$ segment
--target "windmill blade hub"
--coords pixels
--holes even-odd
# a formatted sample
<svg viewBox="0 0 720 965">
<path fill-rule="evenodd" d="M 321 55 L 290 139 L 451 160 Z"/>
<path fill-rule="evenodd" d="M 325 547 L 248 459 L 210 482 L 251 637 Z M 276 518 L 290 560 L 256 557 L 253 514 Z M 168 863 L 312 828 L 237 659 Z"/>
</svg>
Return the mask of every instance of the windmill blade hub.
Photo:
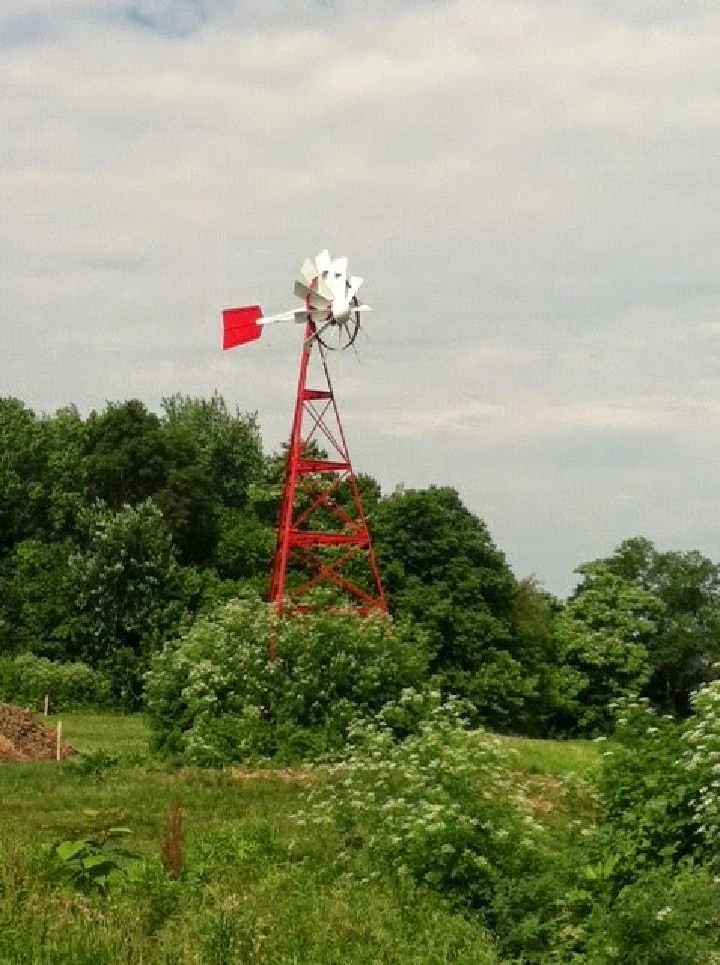
<svg viewBox="0 0 720 965">
<path fill-rule="evenodd" d="M 370 310 L 368 305 L 358 303 L 357 293 L 364 280 L 360 276 L 348 275 L 348 257 L 332 258 L 326 248 L 313 259 L 306 258 L 294 285 L 294 294 L 303 302 L 303 307 L 266 317 L 258 306 L 246 306 L 241 309 L 228 310 L 224 314 L 224 349 L 258 339 L 265 325 L 288 321 L 312 325 L 317 329 L 315 338 L 320 345 L 334 350 L 347 348 L 353 345 L 361 324 L 361 313 Z M 327 333 L 327 341 L 322 338 Z"/>
<path fill-rule="evenodd" d="M 351 307 L 350 303 L 346 297 L 342 297 L 334 300 L 332 304 L 332 313 L 335 321 L 339 324 L 345 323 L 349 319 L 351 312 Z"/>
</svg>

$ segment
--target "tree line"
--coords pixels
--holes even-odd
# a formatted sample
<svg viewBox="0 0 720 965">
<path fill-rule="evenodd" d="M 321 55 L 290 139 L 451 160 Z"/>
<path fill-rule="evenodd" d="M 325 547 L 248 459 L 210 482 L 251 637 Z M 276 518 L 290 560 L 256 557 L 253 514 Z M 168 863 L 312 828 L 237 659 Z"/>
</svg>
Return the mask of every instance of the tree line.
<svg viewBox="0 0 720 965">
<path fill-rule="evenodd" d="M 284 453 L 264 453 L 256 416 L 231 409 L 218 394 L 206 399 L 177 395 L 164 400 L 157 414 L 137 400 L 108 404 L 84 417 L 72 406 L 41 416 L 15 398 L 0 399 L 0 660 L 11 661 L 28 653 L 57 663 L 82 662 L 105 676 L 112 701 L 128 706 L 140 706 L 150 657 L 194 622 L 236 596 L 266 596 L 284 468 Z M 579 584 L 568 600 L 557 599 L 532 578 L 517 579 L 481 518 L 469 511 L 454 488 L 433 486 L 383 495 L 377 481 L 365 475 L 359 480 L 391 612 L 417 625 L 430 646 L 429 676 L 443 691 L 467 697 L 490 727 L 539 736 L 600 733 L 608 726 L 610 702 L 631 692 L 647 696 L 660 713 L 687 715 L 691 692 L 715 675 L 720 655 L 720 567 L 697 551 L 663 552 L 642 536 L 626 540 L 608 557 L 579 564 Z"/>
</svg>

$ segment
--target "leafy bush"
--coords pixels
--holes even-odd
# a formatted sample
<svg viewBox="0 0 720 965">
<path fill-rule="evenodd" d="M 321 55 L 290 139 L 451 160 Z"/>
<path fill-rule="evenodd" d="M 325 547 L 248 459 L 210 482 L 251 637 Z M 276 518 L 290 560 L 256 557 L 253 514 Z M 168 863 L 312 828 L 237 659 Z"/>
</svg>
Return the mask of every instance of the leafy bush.
<svg viewBox="0 0 720 965">
<path fill-rule="evenodd" d="M 344 844 L 337 862 L 367 876 L 387 874 L 434 890 L 462 905 L 477 909 L 492 932 L 500 955 L 524 963 L 584 962 L 590 965 L 709 962 L 719 949 L 720 879 L 694 861 L 699 840 L 692 822 L 693 784 L 681 759 L 681 727 L 668 717 L 659 717 L 641 700 L 622 700 L 613 708 L 618 716 L 614 740 L 604 744 L 600 824 L 580 820 L 556 829 L 553 818 L 543 828 L 534 816 L 531 786 L 524 786 L 505 742 L 482 731 L 464 731 L 461 705 L 455 701 L 431 706 L 427 694 L 407 693 L 372 720 L 356 724 L 341 762 L 324 766 L 326 781 L 306 792 L 306 805 L 296 821 L 341 835 Z"/>
<path fill-rule="evenodd" d="M 720 884 L 706 869 L 688 866 L 675 873 L 669 866 L 647 871 L 621 892 L 614 901 L 597 904 L 587 922 L 588 941 L 586 962 L 590 965 L 610 965 L 615 962 L 631 965 L 698 965 L 717 962 L 720 949 Z"/>
<path fill-rule="evenodd" d="M 462 703 L 452 699 L 441 705 L 438 694 L 435 704 L 416 732 L 397 743 L 393 728 L 387 724 L 388 708 L 372 720 L 356 724 L 351 730 L 349 746 L 339 764 L 326 765 L 324 785 L 307 793 L 305 810 L 295 817 L 300 824 L 330 825 L 344 833 L 346 845 L 340 859 L 346 861 L 360 853 L 372 864 L 401 878 L 427 885 L 447 896 L 478 907 L 486 906 L 499 879 L 534 865 L 544 837 L 516 774 L 511 771 L 511 755 L 503 741 L 483 731 L 466 732 Z M 399 703 L 412 704 L 423 697 L 407 692 Z"/>
<path fill-rule="evenodd" d="M 694 821 L 712 860 L 716 865 L 720 863 L 720 679 L 709 684 L 693 695 L 692 700 L 693 714 L 684 733 L 685 750 L 682 763 L 694 779 L 696 789 L 693 800 Z"/>
<path fill-rule="evenodd" d="M 13 658 L 0 658 L 0 699 L 39 710 L 43 708 L 45 695 L 49 696 L 50 709 L 55 712 L 73 708 L 92 706 L 106 706 L 110 701 L 110 689 L 108 679 L 101 673 L 80 662 L 59 663 L 27 653 Z"/>
<path fill-rule="evenodd" d="M 644 699 L 625 699 L 615 703 L 616 728 L 604 754 L 600 786 L 605 808 L 604 833 L 609 834 L 608 845 L 614 865 L 614 874 L 620 885 L 634 879 L 643 869 L 664 862 L 675 863 L 695 850 L 698 842 L 693 823 L 692 801 L 694 786 L 682 761 L 682 728 L 671 717 L 658 715 Z"/>
<path fill-rule="evenodd" d="M 424 638 L 405 624 L 394 624 L 384 616 L 361 618 L 351 614 L 317 613 L 280 619 L 272 606 L 250 599 L 230 602 L 211 615 L 199 618 L 180 640 L 167 645 L 154 660 L 147 681 L 147 706 L 154 748 L 203 765 L 219 765 L 261 757 L 274 757 L 281 761 L 315 757 L 331 749 L 342 747 L 351 720 L 376 710 L 407 687 L 416 685 L 425 677 L 428 658 Z M 275 661 L 269 658 L 271 650 L 277 654 Z"/>
</svg>

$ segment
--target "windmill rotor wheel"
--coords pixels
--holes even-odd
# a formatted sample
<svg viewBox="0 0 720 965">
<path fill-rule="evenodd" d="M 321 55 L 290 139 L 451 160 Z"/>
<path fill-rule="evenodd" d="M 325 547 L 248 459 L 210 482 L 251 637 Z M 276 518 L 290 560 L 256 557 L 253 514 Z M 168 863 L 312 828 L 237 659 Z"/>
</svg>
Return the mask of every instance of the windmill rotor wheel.
<svg viewBox="0 0 720 965">
<path fill-rule="evenodd" d="M 317 335 L 317 340 L 325 350 L 334 351 L 340 351 L 350 348 L 355 342 L 359 334 L 361 322 L 360 313 L 351 311 L 349 318 L 345 322 L 331 324 L 321 335 Z M 357 297 L 353 297 L 352 304 L 356 307 L 359 303 Z"/>
</svg>

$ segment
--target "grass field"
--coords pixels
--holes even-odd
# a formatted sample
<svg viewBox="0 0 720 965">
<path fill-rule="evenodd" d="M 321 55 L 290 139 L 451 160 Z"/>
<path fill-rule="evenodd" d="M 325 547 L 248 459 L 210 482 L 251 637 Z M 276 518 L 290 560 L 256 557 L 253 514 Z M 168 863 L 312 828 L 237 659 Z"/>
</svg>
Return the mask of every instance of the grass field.
<svg viewBox="0 0 720 965">
<path fill-rule="evenodd" d="M 135 844 L 144 850 L 156 847 L 170 803 L 179 801 L 184 809 L 188 835 L 234 822 L 270 817 L 281 826 L 297 806 L 307 778 L 301 772 L 267 771 L 256 777 L 209 770 L 168 768 L 149 757 L 147 725 L 141 715 L 77 713 L 63 715 L 63 735 L 78 751 L 104 751 L 120 756 L 121 767 L 100 778 L 76 774 L 71 763 L 0 766 L 0 841 L 6 834 L 17 841 L 49 841 L 82 830 L 84 810 L 114 811 L 131 816 Z M 593 775 L 599 756 L 596 745 L 586 741 L 560 742 L 504 738 L 517 753 L 517 770 L 537 776 L 562 777 L 573 773 L 588 780 Z M 57 718 L 47 717 L 47 726 L 54 728 Z"/>
<path fill-rule="evenodd" d="M 333 863 L 341 844 L 330 833 L 301 829 L 291 819 L 312 776 L 308 771 L 248 773 L 174 769 L 156 761 L 148 755 L 146 727 L 142 717 L 107 714 L 64 714 L 63 733 L 81 751 L 103 750 L 120 756 L 120 766 L 99 776 L 81 774 L 69 762 L 0 766 L 0 965 L 80 963 L 218 963 L 250 962 L 325 965 L 364 963 L 448 963 L 490 965 L 498 961 L 483 927 L 453 910 L 434 894 L 370 876 L 359 880 L 339 873 Z M 46 845 L 86 834 L 97 818 L 90 811 L 132 829 L 128 844 L 146 857 L 141 869 L 116 895 L 89 899 L 45 883 Z M 568 773 L 591 776 L 598 755 L 594 745 L 507 739 L 517 752 L 518 768 L 551 781 Z M 170 805 L 177 800 L 183 808 L 185 829 L 183 881 L 168 879 L 160 862 L 160 842 Z"/>
<path fill-rule="evenodd" d="M 141 714 L 131 715 L 87 713 L 75 713 L 63 716 L 63 734 L 70 743 L 82 752 L 100 749 L 132 759 L 148 755 L 148 729 Z M 562 741 L 540 740 L 516 737 L 502 738 L 516 750 L 519 769 L 531 773 L 564 776 L 571 772 L 588 779 L 594 777 L 599 759 L 597 745 L 590 741 Z M 58 718 L 51 715 L 47 720 L 47 726 L 54 728 Z"/>
<path fill-rule="evenodd" d="M 0 794 L 3 804 L 0 814 L 0 839 L 7 835 L 18 841 L 49 841 L 83 830 L 84 810 L 115 811 L 133 828 L 133 844 L 142 849 L 157 848 L 166 814 L 172 802 L 179 801 L 184 809 L 188 837 L 197 829 L 208 830 L 231 822 L 275 815 L 280 818 L 296 807 L 299 787 L 282 775 L 254 780 L 238 779 L 227 773 L 208 770 L 170 768 L 155 762 L 148 756 L 148 731 L 141 715 L 85 714 L 63 715 L 63 735 L 79 751 L 103 751 L 120 756 L 120 767 L 98 778 L 76 773 L 72 762 L 17 765 L 0 767 Z M 47 726 L 54 727 L 56 719 L 49 717 Z"/>
<path fill-rule="evenodd" d="M 597 745 L 590 741 L 558 741 L 521 738 L 507 738 L 507 743 L 517 751 L 517 761 L 518 769 L 531 774 L 565 777 L 572 773 L 585 780 L 592 780 L 596 775 L 600 758 Z"/>
<path fill-rule="evenodd" d="M 102 749 L 125 758 L 138 758 L 148 754 L 148 728 L 141 714 L 125 715 L 110 713 L 75 713 L 62 715 L 63 737 L 79 751 L 93 751 Z M 47 726 L 54 730 L 58 718 L 51 715 L 47 719 Z"/>
</svg>

